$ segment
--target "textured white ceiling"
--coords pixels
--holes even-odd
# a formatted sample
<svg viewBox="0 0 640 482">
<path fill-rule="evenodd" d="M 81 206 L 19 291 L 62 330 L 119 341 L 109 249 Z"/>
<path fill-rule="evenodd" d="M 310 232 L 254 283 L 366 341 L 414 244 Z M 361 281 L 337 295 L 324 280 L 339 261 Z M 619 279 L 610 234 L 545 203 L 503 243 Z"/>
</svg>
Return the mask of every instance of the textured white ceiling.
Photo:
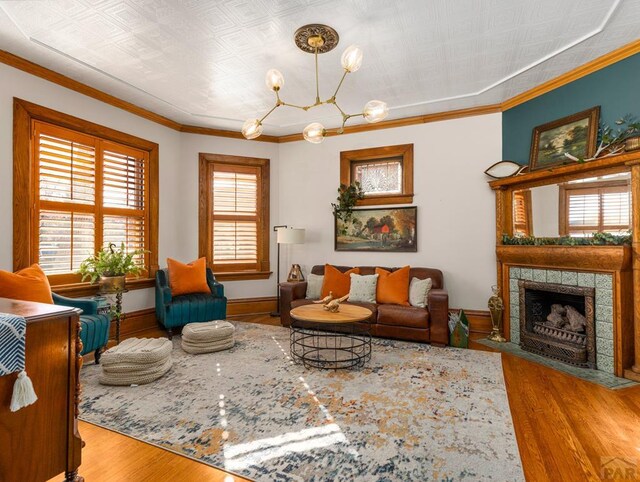
<svg viewBox="0 0 640 482">
<path fill-rule="evenodd" d="M 362 69 L 348 76 L 338 98 L 344 111 L 358 113 L 369 99 L 385 100 L 391 109 L 390 119 L 500 102 L 640 37 L 640 0 L 351 0 L 262 0 L 125 0 L 0 1 L 0 48 L 21 56 L 182 123 L 238 130 L 246 118 L 262 116 L 274 103 L 273 94 L 264 85 L 264 73 L 275 66 L 286 76 L 281 98 L 290 103 L 303 104 L 314 102 L 313 57 L 298 50 L 293 41 L 294 30 L 307 23 L 325 23 L 337 29 L 341 39 L 337 49 L 319 57 L 321 97 L 330 97 L 341 75 L 340 54 L 348 45 L 357 44 L 365 51 Z M 266 120 L 265 133 L 278 135 L 299 132 L 307 123 L 319 120 L 330 128 L 342 121 L 330 107 L 309 111 L 280 108 Z"/>
</svg>

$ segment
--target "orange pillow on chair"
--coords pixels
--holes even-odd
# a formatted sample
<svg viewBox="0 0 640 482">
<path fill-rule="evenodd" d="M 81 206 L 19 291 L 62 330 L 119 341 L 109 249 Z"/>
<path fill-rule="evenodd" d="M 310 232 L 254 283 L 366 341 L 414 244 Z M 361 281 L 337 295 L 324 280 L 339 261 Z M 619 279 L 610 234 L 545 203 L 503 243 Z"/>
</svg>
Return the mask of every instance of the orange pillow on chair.
<svg viewBox="0 0 640 482">
<path fill-rule="evenodd" d="M 47 277 L 38 264 L 34 264 L 15 273 L 0 270 L 0 297 L 18 300 L 53 304 L 50 285 Z"/>
<path fill-rule="evenodd" d="M 374 273 L 379 274 L 376 292 L 376 302 L 385 304 L 409 305 L 409 286 L 410 266 L 406 266 L 393 272 L 390 272 L 381 268 L 376 268 Z"/>
<path fill-rule="evenodd" d="M 185 294 L 202 293 L 212 293 L 207 283 L 206 274 L 206 258 L 202 257 L 195 261 L 185 264 L 171 258 L 167 258 L 167 262 L 170 288 L 172 296 L 176 296 Z"/>
<path fill-rule="evenodd" d="M 334 299 L 342 297 L 348 294 L 350 290 L 350 273 L 359 274 L 361 269 L 357 268 L 353 268 L 343 273 L 333 266 L 326 263 L 324 273 L 324 279 L 322 287 L 321 298 L 325 298 L 331 291 Z"/>
</svg>

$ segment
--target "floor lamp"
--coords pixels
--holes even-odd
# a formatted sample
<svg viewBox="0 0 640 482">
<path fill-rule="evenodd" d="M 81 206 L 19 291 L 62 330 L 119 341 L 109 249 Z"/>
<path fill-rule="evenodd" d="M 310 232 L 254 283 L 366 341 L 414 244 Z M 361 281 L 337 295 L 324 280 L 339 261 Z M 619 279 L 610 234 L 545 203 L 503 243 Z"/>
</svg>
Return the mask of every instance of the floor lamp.
<svg viewBox="0 0 640 482">
<path fill-rule="evenodd" d="M 278 226 L 274 226 L 274 230 L 277 234 L 277 300 L 276 311 L 272 312 L 271 316 L 275 317 L 280 315 L 279 305 L 280 301 L 280 244 L 304 244 L 305 230 L 300 228 L 290 228 L 286 225 L 280 225 Z"/>
</svg>

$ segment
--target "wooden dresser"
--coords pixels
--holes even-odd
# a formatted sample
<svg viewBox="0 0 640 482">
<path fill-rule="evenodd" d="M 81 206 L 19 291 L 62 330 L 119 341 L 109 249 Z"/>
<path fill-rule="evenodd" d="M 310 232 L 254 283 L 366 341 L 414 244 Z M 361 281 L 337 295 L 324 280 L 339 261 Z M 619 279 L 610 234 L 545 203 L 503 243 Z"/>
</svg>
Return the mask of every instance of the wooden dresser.
<svg viewBox="0 0 640 482">
<path fill-rule="evenodd" d="M 27 321 L 26 350 L 26 370 L 33 383 L 38 400 L 34 404 L 12 413 L 9 408 L 14 384 L 17 374 L 0 377 L 0 482 L 42 482 L 63 473 L 67 481 L 79 482 L 83 480 L 78 474 L 77 470 L 81 462 L 82 441 L 77 430 L 77 413 L 79 398 L 79 372 L 82 362 L 80 355 L 81 345 L 79 338 L 79 310 L 60 306 L 0 299 L 0 312 L 23 316 Z"/>
</svg>

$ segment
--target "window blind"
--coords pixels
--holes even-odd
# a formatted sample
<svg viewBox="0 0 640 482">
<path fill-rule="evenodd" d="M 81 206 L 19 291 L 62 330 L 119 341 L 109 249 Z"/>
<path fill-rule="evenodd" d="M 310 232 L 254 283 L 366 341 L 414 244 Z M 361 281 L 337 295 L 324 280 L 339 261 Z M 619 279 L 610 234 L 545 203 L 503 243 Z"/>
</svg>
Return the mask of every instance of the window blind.
<svg viewBox="0 0 640 482">
<path fill-rule="evenodd" d="M 531 235 L 531 221 L 530 217 L 531 203 L 531 194 L 529 190 L 524 191 L 516 191 L 513 195 L 513 218 L 514 234 L 518 235 L 527 236 Z"/>
<path fill-rule="evenodd" d="M 237 265 L 255 265 L 258 260 L 258 216 L 259 203 L 258 190 L 259 176 L 258 169 L 240 166 L 234 171 L 232 166 L 226 165 L 220 166 L 214 165 L 212 183 L 213 217 L 212 229 L 213 247 L 212 259 L 214 264 Z"/>
<path fill-rule="evenodd" d="M 76 272 L 81 262 L 104 246 L 113 243 L 119 247 L 123 242 L 127 250 L 148 249 L 148 213 L 146 204 L 148 172 L 148 153 L 35 120 L 34 125 L 34 150 L 37 174 L 37 238 L 36 243 L 37 261 L 48 275 L 54 276 L 53 282 L 62 283 L 78 281 Z M 135 261 L 141 266 L 146 266 L 148 257 L 141 254 Z"/>
<path fill-rule="evenodd" d="M 598 187 L 566 189 L 567 205 L 568 234 L 582 236 L 590 235 L 594 232 L 601 232 L 620 233 L 628 230 L 630 225 L 630 193 L 625 183 L 624 185 L 613 185 Z"/>
</svg>

